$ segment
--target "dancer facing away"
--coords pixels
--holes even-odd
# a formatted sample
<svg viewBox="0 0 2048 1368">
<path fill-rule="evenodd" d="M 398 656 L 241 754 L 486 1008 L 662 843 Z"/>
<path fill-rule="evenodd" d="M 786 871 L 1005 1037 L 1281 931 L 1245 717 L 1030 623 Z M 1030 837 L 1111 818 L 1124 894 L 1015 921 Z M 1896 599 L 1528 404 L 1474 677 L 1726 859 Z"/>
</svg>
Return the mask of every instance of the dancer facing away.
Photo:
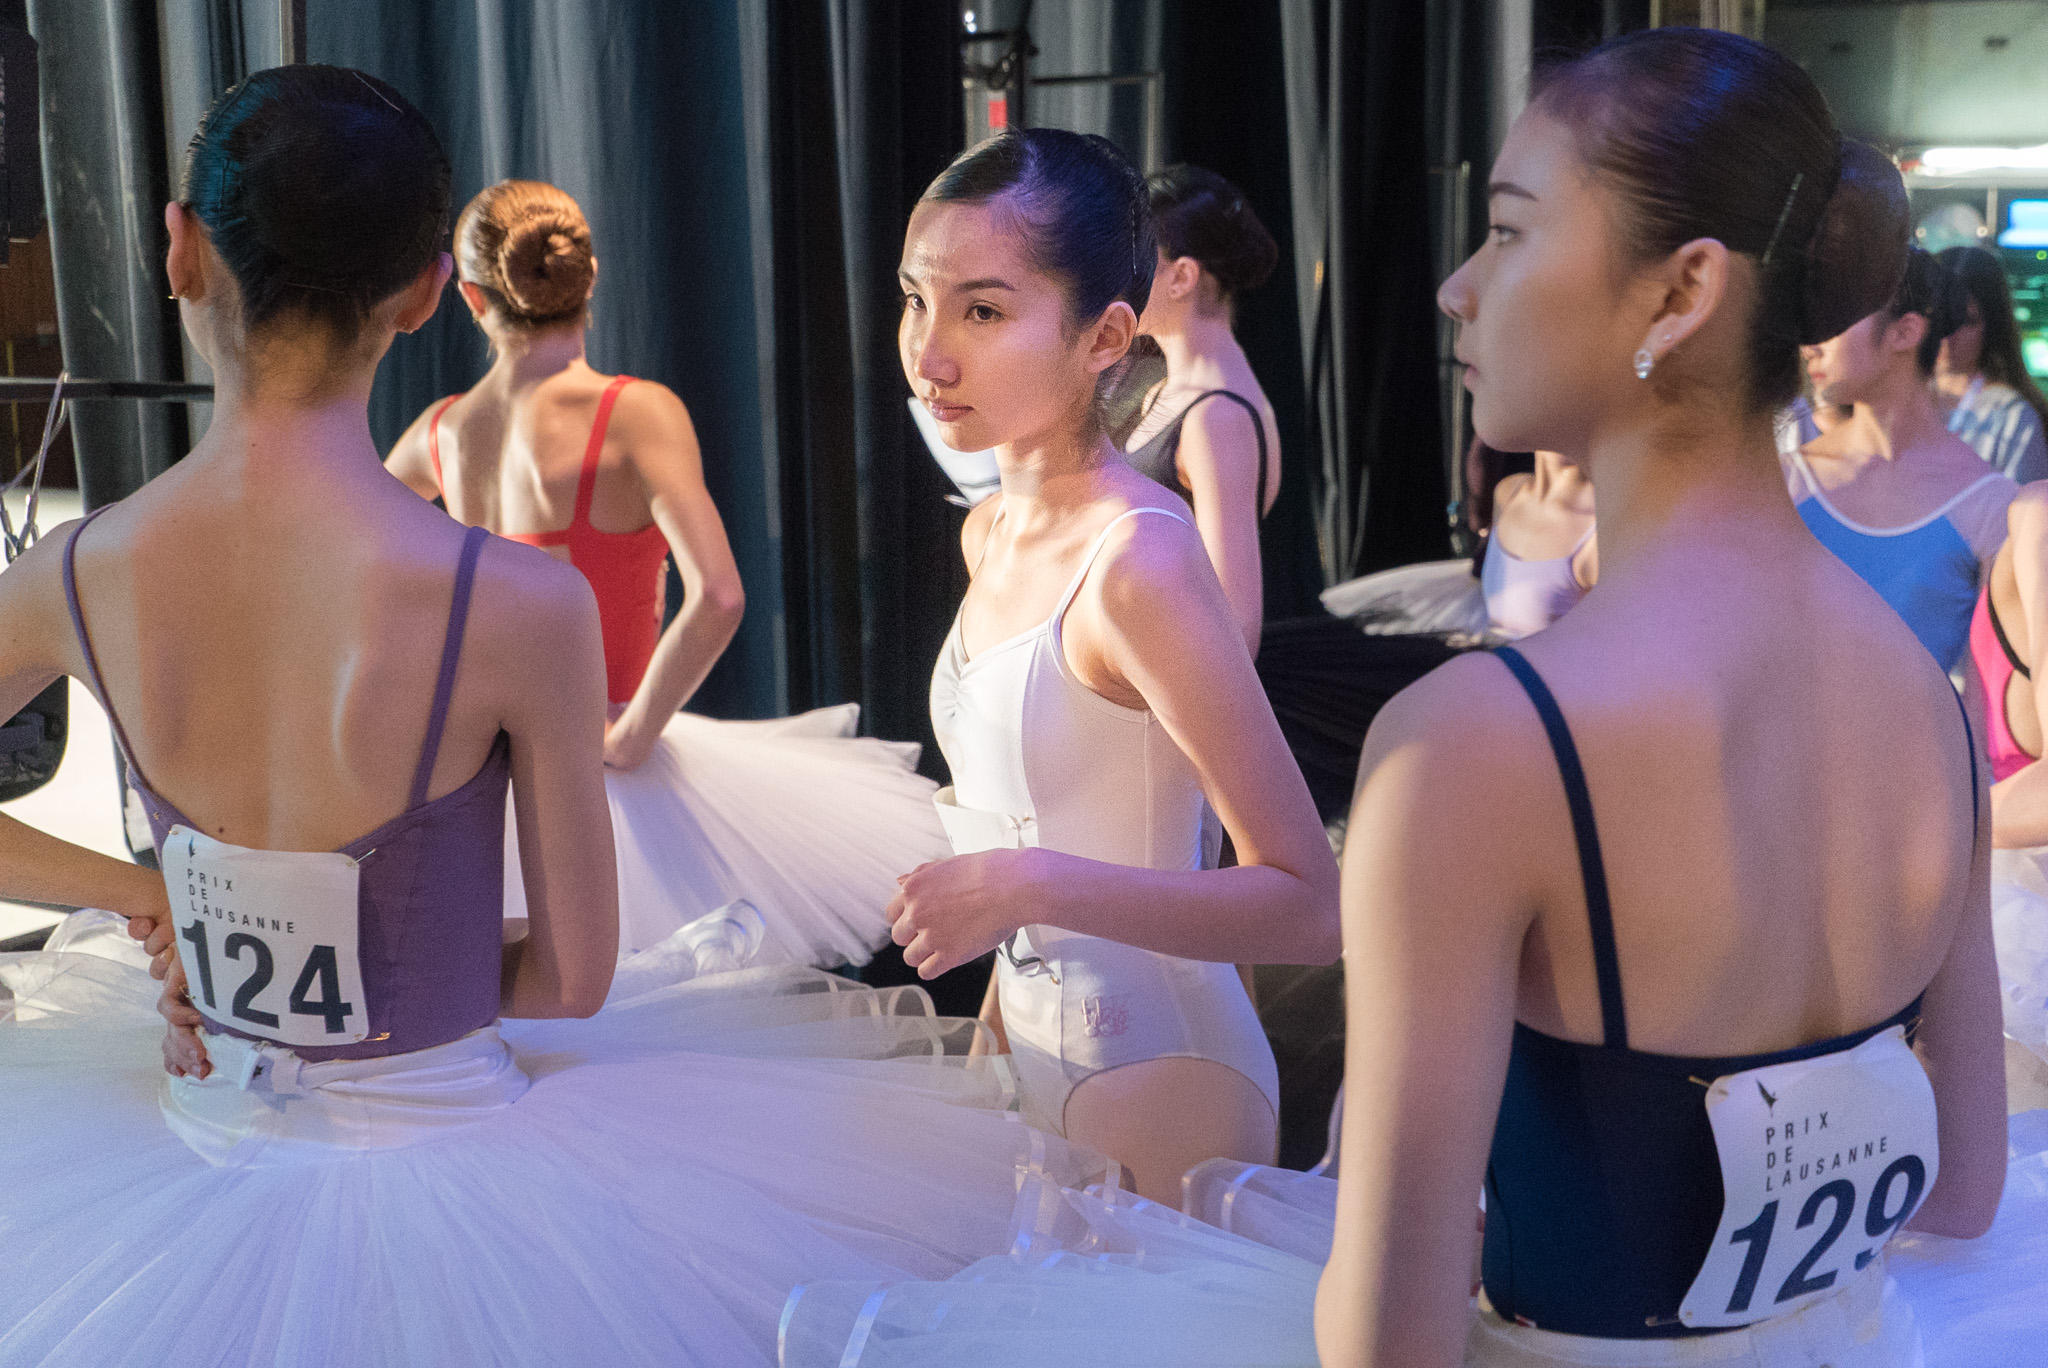
<svg viewBox="0 0 2048 1368">
<path fill-rule="evenodd" d="M 737 897 L 760 909 L 766 935 L 754 963 L 863 963 L 887 935 L 884 911 L 900 874 L 946 849 L 929 804 L 933 784 L 911 773 L 915 749 L 849 735 L 857 713 L 851 705 L 768 724 L 727 724 L 680 711 L 733 637 L 745 599 L 722 522 L 705 485 L 700 447 L 684 404 L 662 384 L 600 374 L 584 358 L 589 303 L 598 267 L 585 214 L 568 194 L 545 182 L 509 180 L 483 190 L 462 212 L 454 234 L 461 296 L 492 345 L 493 367 L 471 391 L 432 404 L 393 448 L 387 466 L 423 497 L 442 497 L 453 516 L 564 557 L 590 580 L 600 610 L 609 708 L 603 750 L 618 853 L 622 951 L 641 951 Z M 665 563 L 672 554 L 685 589 L 680 612 L 661 629 Z M 517 886 L 508 888 L 508 916 L 524 914 Z"/>
<path fill-rule="evenodd" d="M 894 937 L 925 977 L 1001 947 L 984 1019 L 1007 1035 L 1028 1120 L 1105 1152 L 1129 1167 L 1138 1192 L 1171 1202 L 1186 1167 L 1216 1154 L 1264 1160 L 1274 1147 L 1277 1082 L 1272 1055 L 1231 961 L 1326 962 L 1335 951 L 1335 870 L 1309 798 L 1258 685 L 1238 623 L 1181 501 L 1122 462 L 1096 417 L 1098 383 L 1126 356 L 1157 258 L 1141 180 L 1105 140 L 1046 128 L 1004 133 L 964 153 L 927 188 L 909 223 L 900 273 L 905 302 L 899 342 L 906 376 L 951 446 L 997 450 L 1003 491 L 969 514 L 961 541 L 973 578 L 933 677 L 933 721 L 955 782 L 939 804 L 958 856 L 911 873 L 894 908 Z M 1205 792 L 1237 846 L 1240 867 L 1202 870 L 1200 832 Z"/>
<path fill-rule="evenodd" d="M 1809 77 L 1767 47 L 1719 32 L 1652 30 L 1615 41 L 1553 73 L 1511 131 L 1492 173 L 1489 240 L 1444 286 L 1482 437 L 1497 447 L 1581 451 L 1600 498 L 1603 589 L 1526 646 L 1454 660 L 1385 710 L 1368 742 L 1343 868 L 1350 1044 L 1335 1243 L 1316 1304 L 1325 1365 L 1668 1363 L 1899 1365 L 1917 1362 L 1917 1334 L 1886 1286 L 1882 1249 L 1901 1224 L 1961 1235 L 1987 1227 L 2004 1183 L 2004 1098 L 1986 885 L 1987 817 L 1966 726 L 1949 683 L 1894 614 L 1814 539 L 1783 497 L 1771 416 L 1797 389 L 1797 344 L 1835 335 L 1886 303 L 1905 247 L 1906 204 L 1897 172 L 1870 148 L 1841 138 Z M 1482 1316 L 1469 1312 L 1477 1191 L 1486 1183 Z M 1914 803 L 1896 801 L 1899 775 L 1913 775 Z M 1853 1143 L 1860 1166 L 1834 1170 Z"/>
<path fill-rule="evenodd" d="M 1964 653 L 1972 610 L 1989 563 L 2004 535 L 2004 513 L 2017 487 L 1946 429 L 1928 386 L 1940 344 L 1962 319 L 1962 294 L 1954 279 L 1926 252 L 1914 248 L 1891 300 L 1835 337 L 1803 349 L 1807 373 L 1822 404 L 1852 404 L 1852 417 L 1825 430 L 1786 459 L 1786 476 L 1800 515 L 1814 535 L 1882 595 L 1945 669 L 1955 668 Z"/>
<path fill-rule="evenodd" d="M 2010 286 L 2003 264 L 1993 252 L 1983 247 L 1963 246 L 1942 250 L 1937 259 L 1963 286 L 1966 317 L 1943 342 L 1932 379 L 1937 401 L 1947 414 L 1947 426 L 1998 471 L 2021 483 L 2048 478 L 2048 400 L 2024 364 Z"/>
<path fill-rule="evenodd" d="M 1137 471 L 1184 497 L 1251 652 L 1258 653 L 1263 609 L 1259 524 L 1279 494 L 1280 474 L 1278 427 L 1233 328 L 1237 301 L 1267 280 L 1278 260 L 1278 247 L 1236 187 L 1213 170 L 1178 164 L 1147 179 L 1146 186 L 1159 251 L 1151 289 L 1140 318 L 1140 332 L 1158 342 L 1168 373 L 1146 397 L 1142 414 L 1126 442 L 1126 458 Z"/>
<path fill-rule="evenodd" d="M 1481 575 L 1488 619 L 1494 630 L 1516 638 L 1544 629 L 1580 601 L 1598 577 L 1593 488 L 1579 466 L 1554 452 L 1537 451 L 1533 473 L 1509 475 L 1496 486 Z"/>
<path fill-rule="evenodd" d="M 166 1059 L 180 1075 L 162 1086 L 156 987 L 145 969 L 88 954 L 0 955 L 0 1163 L 36 1179 L 0 1189 L 0 1362 L 104 1368 L 226 1362 L 363 1367 L 580 1362 L 739 1365 L 772 1363 L 786 1291 L 804 1276 L 935 1277 L 1010 1245 L 1020 1175 L 1085 1180 L 1049 1141 L 1016 1124 L 998 1071 L 969 1062 L 911 993 L 878 994 L 811 968 L 633 986 L 631 963 L 614 975 L 612 853 L 600 772 L 604 679 L 598 614 L 582 577 L 538 551 L 461 528 L 380 468 L 366 413 L 373 375 L 394 334 L 428 318 L 447 274 L 448 165 L 427 123 L 395 89 L 361 73 L 304 64 L 256 74 L 217 100 L 194 139 L 170 228 L 169 274 L 187 333 L 217 375 L 216 416 L 192 454 L 130 498 L 53 535 L 0 576 L 0 681 L 23 700 L 60 672 L 85 680 L 103 699 L 147 806 L 170 881 L 0 819 L 0 893 L 53 902 L 102 904 L 132 917 L 171 964 Z M 502 834 L 508 784 L 518 797 L 530 934 L 503 948 Z"/>
</svg>

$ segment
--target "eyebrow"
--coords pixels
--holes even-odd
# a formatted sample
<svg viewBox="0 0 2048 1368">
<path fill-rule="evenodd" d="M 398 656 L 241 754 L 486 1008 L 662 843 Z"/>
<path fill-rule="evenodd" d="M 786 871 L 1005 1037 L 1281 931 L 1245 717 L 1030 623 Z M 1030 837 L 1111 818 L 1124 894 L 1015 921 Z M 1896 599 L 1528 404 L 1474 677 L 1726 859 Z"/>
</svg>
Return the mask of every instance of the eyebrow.
<svg viewBox="0 0 2048 1368">
<path fill-rule="evenodd" d="M 952 287 L 955 292 L 971 292 L 994 289 L 1016 292 L 1016 287 L 1000 278 L 980 278 L 962 282 Z M 899 269 L 898 276 L 899 280 L 914 285 L 920 282 L 907 271 Z"/>
<path fill-rule="evenodd" d="M 1504 181 L 1496 181 L 1489 184 L 1488 189 L 1489 199 L 1501 196 L 1510 196 L 1536 201 L 1538 197 L 1532 192 L 1512 182 Z"/>
</svg>

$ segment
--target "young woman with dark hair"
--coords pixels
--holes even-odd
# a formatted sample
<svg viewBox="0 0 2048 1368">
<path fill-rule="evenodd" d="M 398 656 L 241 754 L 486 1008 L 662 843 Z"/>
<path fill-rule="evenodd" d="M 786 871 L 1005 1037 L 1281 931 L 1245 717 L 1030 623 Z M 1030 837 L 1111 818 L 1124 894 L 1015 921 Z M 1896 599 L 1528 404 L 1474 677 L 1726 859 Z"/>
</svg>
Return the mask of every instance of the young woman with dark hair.
<svg viewBox="0 0 2048 1368">
<path fill-rule="evenodd" d="M 1786 476 L 1799 514 L 1816 537 L 1882 595 L 1945 670 L 1955 668 L 1963 657 L 1972 611 L 1987 568 L 2005 535 L 2005 511 L 2017 488 L 1947 430 L 1927 386 L 1941 345 L 1963 318 L 1962 294 L 1953 277 L 1925 251 L 1911 249 L 1897 287 L 1883 306 L 1832 338 L 1802 348 L 1814 392 L 1823 404 L 1854 405 L 1853 414 L 1786 457 Z"/>
<path fill-rule="evenodd" d="M 1317 1302 L 1317 1338 L 1326 1364 L 1917 1364 L 1917 1333 L 1884 1279 L 1883 1246 L 1902 1225 L 1971 1236 L 1989 1225 L 2005 1176 L 2004 1100 L 1985 878 L 1985 811 L 1967 726 L 1946 678 L 1897 617 L 1805 529 L 1782 493 L 1771 421 L 1797 388 L 1797 348 L 1857 327 L 1912 355 L 1925 326 L 1855 322 L 1885 308 L 1904 255 L 1907 203 L 1896 170 L 1870 149 L 1840 136 L 1809 77 L 1764 46 L 1718 32 L 1655 29 L 1615 41 L 1549 75 L 1511 131 L 1492 172 L 1489 240 L 1439 291 L 1457 321 L 1478 432 L 1497 446 L 1582 452 L 1600 507 L 1602 590 L 1525 646 L 1455 660 L 1387 708 L 1368 741 L 1343 866 L 1351 1034 L 1334 1245 Z M 1470 1313 L 1475 1191 L 1486 1187 L 1481 1315 Z M 1835 1157 L 1868 1144 L 1873 1162 L 1837 1175 Z M 1913 804 L 1895 801 L 1899 775 L 1915 775 Z"/>
<path fill-rule="evenodd" d="M 1136 426 L 1126 440 L 1126 458 L 1135 469 L 1185 498 L 1251 653 L 1257 654 L 1264 611 L 1258 526 L 1278 495 L 1281 468 L 1277 424 L 1233 329 L 1237 302 L 1271 275 L 1279 249 L 1237 188 L 1205 168 L 1177 164 L 1145 182 L 1159 254 L 1139 330 L 1160 346 L 1168 371 L 1147 395 Z"/>
<path fill-rule="evenodd" d="M 454 231 L 459 289 L 474 320 L 491 340 L 493 366 L 471 390 L 433 403 L 391 450 L 386 466 L 424 498 L 441 498 L 452 515 L 565 559 L 588 579 L 599 606 L 609 706 L 602 749 L 618 859 L 621 952 L 639 952 L 737 898 L 761 913 L 762 941 L 753 963 L 862 964 L 887 938 L 886 908 L 900 874 L 947 849 L 929 802 L 934 785 L 912 772 L 917 748 L 854 736 L 855 704 L 770 723 L 726 723 L 680 711 L 732 639 L 745 600 L 723 524 L 705 485 L 702 456 L 688 411 L 664 384 L 596 372 L 585 359 L 586 314 L 599 269 L 587 220 L 573 197 L 546 182 L 510 180 L 486 188 L 462 211 Z M 665 565 L 672 556 L 684 586 L 682 608 L 663 630 Z M 525 915 L 518 884 L 507 885 L 507 915 Z"/>
<path fill-rule="evenodd" d="M 1003 490 L 968 515 L 962 549 L 974 577 L 933 676 L 933 722 L 954 778 L 939 804 L 957 855 L 910 874 L 895 905 L 895 938 L 925 977 L 1000 947 L 985 1018 L 1006 1035 L 1028 1121 L 1098 1149 L 1125 1165 L 1138 1192 L 1170 1202 L 1186 1167 L 1217 1154 L 1263 1161 L 1274 1148 L 1278 1085 L 1271 1052 L 1231 961 L 1326 962 L 1334 952 L 1335 863 L 1252 668 L 1242 628 L 1181 501 L 1122 462 L 1097 418 L 1097 389 L 1128 352 L 1159 261 L 1142 181 L 1105 140 L 1046 128 L 1004 133 L 964 153 L 931 184 L 911 217 L 902 262 L 904 371 L 950 446 L 997 450 Z M 1237 846 L 1239 867 L 1203 870 L 1201 831 L 1205 793 Z"/>
<path fill-rule="evenodd" d="M 217 375 L 214 420 L 191 455 L 130 498 L 51 536 L 0 576 L 0 690 L 19 703 L 63 673 L 85 681 L 104 701 L 157 837 L 162 875 L 105 859 L 0 817 L 0 894 L 125 914 L 168 980 L 162 1001 L 145 968 L 84 954 L 0 955 L 0 1159 L 17 1179 L 0 1188 L 0 1361 L 119 1368 L 206 1363 L 379 1366 L 773 1362 L 783 1295 L 801 1276 L 934 1276 L 1010 1243 L 1019 1178 L 1076 1172 L 1057 1143 L 1015 1124 L 1000 1073 L 964 1058 L 965 1041 L 908 992 L 878 994 L 812 969 L 685 979 L 689 966 L 616 962 L 612 840 L 601 778 L 604 676 L 599 613 L 583 577 L 539 551 L 460 526 L 412 494 L 380 466 L 366 416 L 373 375 L 393 336 L 429 318 L 447 275 L 448 164 L 426 122 L 392 87 L 356 71 L 305 65 L 258 73 L 217 100 L 193 140 L 166 263 L 187 333 Z M 507 944 L 500 881 L 508 785 L 515 797 L 529 925 Z"/>
<path fill-rule="evenodd" d="M 1578 466 L 1555 452 L 1537 451 L 1532 473 L 1510 475 L 1499 481 L 1490 495 L 1490 523 L 1480 575 L 1490 626 L 1502 636 L 1517 639 L 1548 627 L 1579 601 L 1598 579 L 1593 485 Z"/>
<path fill-rule="evenodd" d="M 2044 437 L 2044 424 L 2048 424 L 2048 401 L 2024 364 L 2009 281 L 1996 254 L 1982 247 L 1960 246 L 1941 251 L 1937 259 L 1963 285 L 1966 316 L 1943 342 L 1934 370 L 1933 385 L 1937 400 L 1947 412 L 1947 426 L 2003 474 L 2021 483 L 2048 478 L 2048 437 Z"/>
</svg>

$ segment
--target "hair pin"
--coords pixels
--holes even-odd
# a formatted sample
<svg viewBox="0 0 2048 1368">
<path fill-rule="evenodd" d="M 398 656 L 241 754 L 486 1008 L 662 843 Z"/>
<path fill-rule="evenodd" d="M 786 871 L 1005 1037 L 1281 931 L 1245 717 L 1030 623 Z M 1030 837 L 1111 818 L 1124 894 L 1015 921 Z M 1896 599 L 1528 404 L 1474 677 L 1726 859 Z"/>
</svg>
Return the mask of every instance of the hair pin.
<svg viewBox="0 0 2048 1368">
<path fill-rule="evenodd" d="M 402 115 L 403 112 L 398 105 L 382 92 L 377 90 L 361 72 L 352 70 L 351 74 L 355 76 L 361 83 L 395 112 Z"/>
<path fill-rule="evenodd" d="M 1796 172 L 1773 231 L 1761 259 L 1761 265 L 1767 268 L 1771 264 L 1776 246 L 1788 220 L 1789 214 L 1803 181 L 1804 172 Z"/>
</svg>

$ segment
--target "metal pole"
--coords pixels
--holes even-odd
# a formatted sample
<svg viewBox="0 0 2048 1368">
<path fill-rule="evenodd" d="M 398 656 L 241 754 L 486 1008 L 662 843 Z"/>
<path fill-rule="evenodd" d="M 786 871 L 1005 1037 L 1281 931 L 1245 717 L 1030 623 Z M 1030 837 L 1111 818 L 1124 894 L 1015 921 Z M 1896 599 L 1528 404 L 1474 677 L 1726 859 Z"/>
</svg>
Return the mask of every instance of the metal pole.
<svg viewBox="0 0 2048 1368">
<path fill-rule="evenodd" d="M 280 40 L 280 65 L 299 64 L 306 62 L 306 0 L 278 0 Z"/>
</svg>

